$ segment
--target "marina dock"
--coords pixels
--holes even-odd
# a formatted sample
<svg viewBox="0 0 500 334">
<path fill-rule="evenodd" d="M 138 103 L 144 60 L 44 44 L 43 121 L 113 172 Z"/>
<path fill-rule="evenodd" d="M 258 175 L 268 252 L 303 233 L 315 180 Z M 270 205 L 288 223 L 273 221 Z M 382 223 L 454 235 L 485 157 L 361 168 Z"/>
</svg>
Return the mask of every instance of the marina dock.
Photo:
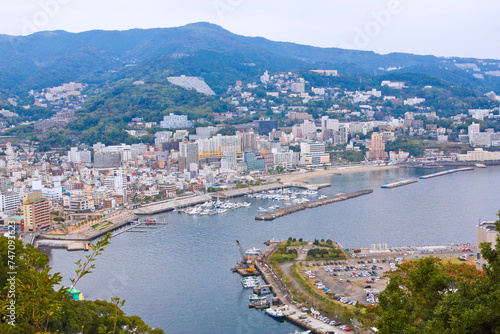
<svg viewBox="0 0 500 334">
<path fill-rule="evenodd" d="M 285 188 L 300 188 L 304 189 L 317 191 L 320 189 L 331 186 L 330 183 L 315 184 L 297 183 L 294 182 L 290 183 L 282 183 L 284 184 L 276 183 L 268 184 L 244 188 L 234 189 L 213 193 L 211 193 L 212 198 L 217 199 L 217 198 L 226 199 L 236 197 L 244 196 L 250 194 L 257 193 L 265 191 L 274 190 Z"/>
<path fill-rule="evenodd" d="M 464 168 L 454 169 L 440 172 L 432 174 L 421 176 L 420 179 L 427 179 L 435 177 L 441 176 L 458 172 L 475 170 L 474 169 L 473 167 L 466 167 Z"/>
<path fill-rule="evenodd" d="M 418 182 L 417 180 L 405 180 L 401 181 L 388 184 L 382 185 L 381 188 L 388 189 L 394 188 L 411 184 Z"/>
<path fill-rule="evenodd" d="M 256 216 L 254 220 L 261 220 L 270 221 L 283 216 L 299 211 L 307 209 L 342 201 L 361 196 L 372 193 L 374 191 L 370 189 L 368 190 L 363 190 L 335 196 L 295 205 L 275 210 L 271 212 Z"/>
</svg>

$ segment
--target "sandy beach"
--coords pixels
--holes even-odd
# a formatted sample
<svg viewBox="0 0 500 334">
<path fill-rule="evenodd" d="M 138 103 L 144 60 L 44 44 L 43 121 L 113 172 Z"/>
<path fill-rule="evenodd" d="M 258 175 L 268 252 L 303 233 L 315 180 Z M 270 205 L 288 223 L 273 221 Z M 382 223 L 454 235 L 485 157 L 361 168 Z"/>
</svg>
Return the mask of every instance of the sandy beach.
<svg viewBox="0 0 500 334">
<path fill-rule="evenodd" d="M 279 177 L 281 182 L 305 182 L 307 179 L 335 174 L 355 173 L 362 172 L 367 172 L 384 170 L 398 168 L 400 167 L 394 165 L 384 166 L 374 166 L 356 165 L 354 166 L 333 168 L 325 170 L 320 170 L 300 173 L 296 173 L 285 175 Z"/>
</svg>

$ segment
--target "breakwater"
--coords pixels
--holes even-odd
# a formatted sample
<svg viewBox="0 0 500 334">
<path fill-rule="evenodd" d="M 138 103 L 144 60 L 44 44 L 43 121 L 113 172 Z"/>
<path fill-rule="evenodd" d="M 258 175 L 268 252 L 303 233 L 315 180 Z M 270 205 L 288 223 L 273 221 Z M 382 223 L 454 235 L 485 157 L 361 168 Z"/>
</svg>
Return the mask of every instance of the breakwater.
<svg viewBox="0 0 500 334">
<path fill-rule="evenodd" d="M 364 190 L 343 194 L 314 201 L 299 204 L 275 210 L 271 212 L 256 216 L 254 220 L 262 220 L 269 221 L 299 211 L 307 209 L 342 201 L 361 196 L 372 193 L 374 191 L 370 189 L 368 190 Z"/>
<path fill-rule="evenodd" d="M 418 182 L 417 180 L 405 180 L 401 181 L 388 184 L 382 185 L 381 188 L 388 189 L 394 188 L 407 185 Z"/>
<path fill-rule="evenodd" d="M 465 167 L 467 168 L 462 168 L 449 170 L 436 173 L 422 176 L 421 175 L 420 179 L 427 179 L 440 176 L 454 173 L 464 171 L 470 171 L 475 169 L 472 167 Z"/>
</svg>

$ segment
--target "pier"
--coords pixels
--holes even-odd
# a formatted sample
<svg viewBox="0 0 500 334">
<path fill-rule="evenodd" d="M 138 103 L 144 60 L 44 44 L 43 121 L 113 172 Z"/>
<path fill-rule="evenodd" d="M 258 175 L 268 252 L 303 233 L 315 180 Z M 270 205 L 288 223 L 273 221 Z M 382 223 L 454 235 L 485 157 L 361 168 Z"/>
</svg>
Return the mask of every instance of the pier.
<svg viewBox="0 0 500 334">
<path fill-rule="evenodd" d="M 418 182 L 417 180 L 405 180 L 397 182 L 396 182 L 380 186 L 382 187 L 380 188 L 389 189 L 394 188 L 411 184 Z"/>
<path fill-rule="evenodd" d="M 187 207 L 203 203 L 211 200 L 212 198 L 210 195 L 206 194 L 205 195 L 195 196 L 180 199 L 165 201 L 157 203 L 146 205 L 133 211 L 137 215 L 152 215 L 158 213 L 169 211 L 180 208 Z"/>
<path fill-rule="evenodd" d="M 464 168 L 454 169 L 440 172 L 432 174 L 421 176 L 420 179 L 427 179 L 444 175 L 455 173 L 458 172 L 475 170 L 474 169 L 473 167 L 466 167 Z"/>
<path fill-rule="evenodd" d="M 279 246 L 281 242 L 272 242 L 258 259 L 256 269 L 261 275 L 263 279 L 271 288 L 274 296 L 273 300 L 279 300 L 279 305 L 271 307 L 282 311 L 286 320 L 314 333 L 322 334 L 330 332 L 341 333 L 345 332 L 329 324 L 324 323 L 310 315 L 306 315 L 301 308 L 303 306 L 293 301 L 288 288 L 283 282 L 280 277 L 269 264 L 267 260 L 276 250 Z"/>
<path fill-rule="evenodd" d="M 342 201 L 361 196 L 372 193 L 374 191 L 370 189 L 368 190 L 363 190 L 335 196 L 304 203 L 295 205 L 288 207 L 283 208 L 264 214 L 256 216 L 254 220 L 261 220 L 270 221 L 283 216 L 288 215 L 295 212 L 307 209 Z"/>
<path fill-rule="evenodd" d="M 285 183 L 281 184 L 279 183 L 274 183 L 244 188 L 234 189 L 213 193 L 211 193 L 212 198 L 216 199 L 219 198 L 227 199 L 229 198 L 238 197 L 260 192 L 285 188 L 300 188 L 304 189 L 317 191 L 320 189 L 331 186 L 331 183 L 314 184 L 310 184 L 294 182 L 289 183 Z"/>
</svg>

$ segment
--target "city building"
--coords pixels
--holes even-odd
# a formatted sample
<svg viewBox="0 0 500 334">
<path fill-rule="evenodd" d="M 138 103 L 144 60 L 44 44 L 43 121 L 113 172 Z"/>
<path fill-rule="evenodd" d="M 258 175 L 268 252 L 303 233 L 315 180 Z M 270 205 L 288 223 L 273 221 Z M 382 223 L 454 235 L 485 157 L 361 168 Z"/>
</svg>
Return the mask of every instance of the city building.
<svg viewBox="0 0 500 334">
<path fill-rule="evenodd" d="M 160 131 L 155 133 L 155 146 L 158 147 L 162 147 L 162 144 L 168 142 L 171 137 L 172 137 L 173 133 L 170 131 Z"/>
<path fill-rule="evenodd" d="M 275 120 L 262 120 L 260 121 L 259 122 L 259 132 L 258 130 L 259 135 L 266 135 L 266 136 L 274 130 L 278 130 L 278 122 Z"/>
<path fill-rule="evenodd" d="M 499 161 L 500 159 L 500 152 L 493 152 L 485 151 L 481 148 L 475 148 L 474 151 L 468 151 L 467 154 L 457 154 L 457 161 L 467 162 L 469 161 L 473 162 L 474 161 Z"/>
<path fill-rule="evenodd" d="M 330 164 L 330 155 L 325 152 L 325 145 L 322 143 L 312 143 L 300 142 L 300 164 L 311 167 L 315 166 L 319 166 L 327 164 Z"/>
<path fill-rule="evenodd" d="M 224 152 L 236 152 L 237 157 L 241 157 L 242 153 L 242 138 L 238 134 L 233 136 L 223 136 L 219 133 L 218 135 L 208 139 L 203 139 L 197 140 L 199 155 L 199 159 L 205 159 L 211 156 L 216 156 L 222 158 Z"/>
<path fill-rule="evenodd" d="M 72 147 L 68 153 L 68 162 L 77 163 L 91 163 L 91 152 L 87 150 L 81 151 L 79 151 L 77 147 Z"/>
<path fill-rule="evenodd" d="M 38 191 L 30 193 L 23 195 L 23 209 L 24 215 L 25 231 L 38 232 L 49 227 L 50 225 L 50 207 L 49 200 L 42 197 L 42 191 Z"/>
<path fill-rule="evenodd" d="M 221 169 L 225 171 L 236 171 L 237 167 L 237 165 L 236 152 L 229 152 L 225 151 L 227 152 L 223 152 L 223 155 L 221 159 Z"/>
<path fill-rule="evenodd" d="M 383 137 L 381 134 L 377 133 L 373 133 L 371 137 L 371 146 L 368 153 L 368 159 L 372 161 L 383 160 L 385 159 L 385 146 L 383 142 Z"/>
<path fill-rule="evenodd" d="M 171 129 L 186 128 L 190 128 L 192 127 L 192 123 L 188 120 L 188 116 L 186 115 L 176 115 L 172 113 L 163 117 L 163 121 L 160 122 L 160 127 L 162 128 Z"/>
<path fill-rule="evenodd" d="M 247 151 L 243 152 L 243 161 L 246 165 L 248 171 L 261 171 L 265 170 L 265 161 L 262 157 L 257 157 L 255 153 L 250 151 Z"/>
<path fill-rule="evenodd" d="M 179 145 L 179 153 L 180 157 L 182 157 L 186 159 L 186 166 L 190 166 L 190 164 L 194 164 L 198 165 L 199 163 L 199 147 L 198 143 L 193 143 L 181 142 Z"/>
<path fill-rule="evenodd" d="M 11 214 L 15 213 L 18 208 L 20 207 L 22 198 L 20 193 L 15 191 L 6 191 L 0 195 L 0 207 L 3 212 L 7 214 Z"/>
<path fill-rule="evenodd" d="M 302 83 L 292 83 L 290 87 L 291 91 L 294 93 L 305 93 L 305 84 L 301 82 Z"/>
<path fill-rule="evenodd" d="M 338 71 L 336 70 L 310 70 L 310 72 L 313 72 L 320 75 L 329 76 L 338 76 Z"/>
<path fill-rule="evenodd" d="M 94 154 L 94 167 L 97 168 L 112 168 L 119 167 L 121 163 L 121 154 L 118 152 L 98 152 Z"/>
<path fill-rule="evenodd" d="M 477 241 L 476 245 L 479 246 L 482 242 L 486 242 L 491 243 L 494 248 L 497 242 L 497 239 L 499 232 L 496 228 L 496 225 L 492 222 L 485 221 L 476 226 L 476 235 Z M 481 266 L 485 264 L 485 260 L 481 256 L 479 265 Z"/>
</svg>

